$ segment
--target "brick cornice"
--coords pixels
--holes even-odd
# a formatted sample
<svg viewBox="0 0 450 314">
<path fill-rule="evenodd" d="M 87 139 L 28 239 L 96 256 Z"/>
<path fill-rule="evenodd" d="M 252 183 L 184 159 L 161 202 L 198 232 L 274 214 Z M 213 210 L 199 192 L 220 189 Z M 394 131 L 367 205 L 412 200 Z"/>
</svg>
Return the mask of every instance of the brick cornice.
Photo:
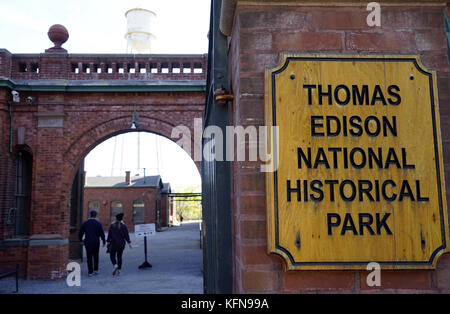
<svg viewBox="0 0 450 314">
<path fill-rule="evenodd" d="M 127 80 L 119 81 L 118 80 L 108 81 L 56 80 L 13 80 L 6 78 L 0 78 L 0 88 L 5 87 L 12 90 L 23 91 L 35 91 L 58 92 L 204 92 L 206 88 L 206 84 L 204 80 L 188 81 L 132 81 Z"/>
<path fill-rule="evenodd" d="M 235 13 L 237 6 L 253 5 L 258 6 L 265 5 L 288 6 L 340 6 L 338 7 L 347 6 L 366 6 L 369 2 L 366 0 L 347 0 L 335 1 L 301 0 L 223 0 L 222 5 L 220 19 L 220 29 L 223 34 L 230 36 L 234 22 Z M 414 0 L 404 0 L 400 1 L 386 0 L 379 0 L 378 3 L 383 6 L 447 6 L 447 0 L 424 0 L 420 1 Z"/>
</svg>

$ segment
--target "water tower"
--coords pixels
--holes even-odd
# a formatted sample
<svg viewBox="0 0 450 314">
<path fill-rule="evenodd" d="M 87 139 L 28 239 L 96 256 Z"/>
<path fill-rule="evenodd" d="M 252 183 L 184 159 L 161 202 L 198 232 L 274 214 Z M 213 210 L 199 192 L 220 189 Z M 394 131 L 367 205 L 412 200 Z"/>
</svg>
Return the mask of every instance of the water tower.
<svg viewBox="0 0 450 314">
<path fill-rule="evenodd" d="M 127 19 L 127 31 L 125 35 L 125 39 L 127 40 L 127 53 L 151 53 L 152 40 L 156 38 L 152 33 L 152 29 L 156 18 L 156 14 L 152 11 L 138 7 L 129 10 L 124 14 Z"/>
</svg>

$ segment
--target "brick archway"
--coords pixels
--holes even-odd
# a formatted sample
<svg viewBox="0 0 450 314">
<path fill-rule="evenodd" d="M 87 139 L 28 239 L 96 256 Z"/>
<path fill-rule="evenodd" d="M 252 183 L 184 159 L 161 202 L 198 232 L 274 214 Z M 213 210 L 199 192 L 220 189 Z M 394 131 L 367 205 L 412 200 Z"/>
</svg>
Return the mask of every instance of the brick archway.
<svg viewBox="0 0 450 314">
<path fill-rule="evenodd" d="M 56 244 L 52 247 L 48 246 L 42 247 L 38 246 L 28 247 L 28 265 L 27 270 L 28 278 L 63 278 L 65 273 L 65 267 L 68 256 L 68 249 L 67 240 L 70 236 L 69 230 L 71 189 L 73 181 L 83 159 L 95 146 L 109 138 L 122 133 L 133 132 L 130 128 L 131 114 L 127 113 L 116 114 L 110 113 L 104 121 L 99 121 L 98 115 L 94 125 L 88 127 L 84 123 L 83 132 L 77 132 L 78 128 L 69 132 L 75 136 L 64 134 L 65 143 L 60 151 L 53 144 L 58 140 L 46 142 L 47 148 L 40 145 L 37 149 L 33 177 L 31 221 L 31 237 L 43 244 L 47 241 L 51 244 Z M 166 121 L 147 115 L 140 115 L 139 120 L 139 131 L 151 132 L 171 139 L 172 130 L 177 124 L 175 119 Z M 47 262 L 51 264 L 52 270 L 49 277 L 46 263 L 30 263 L 31 260 L 41 260 L 43 255 L 49 258 Z M 53 259 L 56 255 L 59 262 L 58 267 Z M 200 162 L 195 162 L 197 168 L 200 173 Z M 49 189 L 47 183 L 49 179 L 53 188 Z M 52 253 L 43 253 L 43 250 L 50 251 Z M 43 154 L 43 150 L 51 151 Z M 192 135 L 193 128 L 189 126 Z"/>
<path fill-rule="evenodd" d="M 70 130 L 69 134 L 64 134 L 65 143 L 60 150 L 56 149 L 53 154 L 41 154 L 43 148 L 51 151 L 55 148 L 50 141 L 46 144 L 50 147 L 39 147 L 36 155 L 42 159 L 36 161 L 34 166 L 35 170 L 33 184 L 31 231 L 32 236 L 43 243 L 47 240 L 56 244 L 52 250 L 51 256 L 59 256 L 58 260 L 62 262 L 59 266 L 59 271 L 52 270 L 54 278 L 64 278 L 64 270 L 69 250 L 66 239 L 70 238 L 69 228 L 71 189 L 73 181 L 83 159 L 95 146 L 109 138 L 122 133 L 133 132 L 130 128 L 131 112 L 109 113 L 102 115 L 96 115 L 96 119 L 87 120 L 93 124 L 84 123 L 78 119 L 78 128 Z M 173 118 L 166 120 L 147 114 L 141 114 L 139 118 L 139 127 L 137 131 L 144 131 L 154 133 L 171 139 L 172 129 L 182 121 Z M 45 263 L 33 264 L 28 263 L 27 273 L 29 278 L 49 278 L 40 274 L 44 272 Z M 46 177 L 49 167 L 54 174 L 55 188 L 51 190 L 45 185 L 40 184 L 41 178 Z M 29 258 L 42 258 L 42 249 L 30 247 L 28 251 Z M 200 162 L 195 162 L 197 168 L 200 173 Z M 70 128 L 70 124 L 64 127 L 64 133 L 66 133 L 66 128 Z M 193 124 L 189 127 L 193 135 Z M 198 118 L 202 112 L 196 112 Z M 51 247 L 46 247 L 47 251 Z M 70 116 L 69 112 L 65 113 Z"/>
<path fill-rule="evenodd" d="M 76 138 L 69 146 L 63 155 L 64 161 L 64 168 L 62 172 L 64 174 L 63 185 L 63 190 L 65 195 L 64 200 L 66 203 L 70 195 L 70 188 L 75 175 L 79 168 L 81 163 L 88 153 L 99 144 L 112 137 L 125 133 L 142 131 L 156 134 L 167 138 L 174 141 L 171 137 L 173 128 L 176 127 L 172 122 L 164 121 L 147 116 L 139 116 L 139 128 L 136 130 L 130 130 L 130 117 L 126 115 L 113 118 L 109 120 L 100 123 L 84 132 L 81 136 Z M 201 172 L 201 162 L 193 160 L 200 174 Z M 194 144 L 194 139 L 192 135 L 195 130 L 191 129 L 191 148 Z"/>
<path fill-rule="evenodd" d="M 144 131 L 158 134 L 170 139 L 173 127 L 180 125 L 186 126 L 194 134 L 194 118 L 203 119 L 205 99 L 205 79 L 207 59 L 205 55 L 156 56 L 152 55 L 69 55 L 65 53 L 17 56 L 0 49 L 1 62 L 9 67 L 0 67 L 0 76 L 5 77 L 0 82 L 0 123 L 3 127 L 0 150 L 0 207 L 7 212 L 1 212 L 0 218 L 8 215 L 7 210 L 14 207 L 15 157 L 9 151 L 9 146 L 26 145 L 32 149 L 33 157 L 31 202 L 28 238 L 19 240 L 14 239 L 14 226 L 0 223 L 0 263 L 19 263 L 22 273 L 29 279 L 61 279 L 65 277 L 69 254 L 71 190 L 73 181 L 83 159 L 91 149 L 101 142 L 115 135 L 131 131 L 131 121 L 134 110 L 139 114 L 139 128 L 135 131 Z M 33 63 L 40 68 L 38 72 L 22 71 L 25 65 Z M 11 90 L 20 92 L 20 102 L 12 102 Z M 1 246 L 2 240 L 10 240 L 7 246 Z M 200 170 L 200 162 L 195 162 L 196 166 Z M 156 64 L 156 72 L 150 69 Z M 13 125 L 9 131 L 10 120 Z"/>
<path fill-rule="evenodd" d="M 116 117 L 103 122 L 84 132 L 81 136 L 76 138 L 69 146 L 67 150 L 64 152 L 63 157 L 69 168 L 67 169 L 77 169 L 85 156 L 97 145 L 111 137 L 124 133 L 142 131 L 153 133 L 167 138 L 173 141 L 175 140 L 171 138 L 172 131 L 176 126 L 172 122 L 160 120 L 149 116 L 141 116 L 139 119 L 139 128 L 135 130 L 130 130 L 130 117 L 125 115 L 125 116 Z M 194 140 L 192 135 L 194 131 L 191 127 L 191 144 L 194 145 Z M 195 162 L 195 163 L 200 173 L 200 162 Z M 76 171 L 72 170 L 72 174 L 74 175 Z"/>
</svg>

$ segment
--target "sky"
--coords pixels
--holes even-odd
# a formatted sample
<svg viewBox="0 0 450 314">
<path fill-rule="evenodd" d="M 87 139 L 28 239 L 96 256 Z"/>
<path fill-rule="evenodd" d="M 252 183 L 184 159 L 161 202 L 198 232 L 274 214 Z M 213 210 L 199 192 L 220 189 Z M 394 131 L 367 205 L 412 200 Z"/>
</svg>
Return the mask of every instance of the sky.
<svg viewBox="0 0 450 314">
<path fill-rule="evenodd" d="M 156 38 L 152 45 L 152 54 L 200 54 L 207 53 L 208 47 L 207 35 L 209 28 L 210 0 L 150 0 L 144 1 L 118 0 L 0 0 L 0 11 L 2 15 L 0 22 L 0 48 L 6 49 L 12 53 L 42 53 L 53 45 L 46 34 L 52 24 L 63 24 L 69 32 L 69 40 L 62 46 L 70 53 L 126 53 L 127 45 L 125 37 L 127 26 L 125 12 L 135 7 L 141 7 L 156 12 L 156 18 L 153 33 Z M 140 132 L 140 153 L 138 159 L 138 132 L 124 134 L 101 143 L 88 154 L 85 160 L 85 169 L 89 176 L 97 176 L 124 175 L 126 169 L 143 176 L 143 168 L 146 167 L 146 175 L 152 175 L 159 171 L 164 182 L 169 182 L 176 187 L 201 185 L 200 174 L 191 158 L 175 143 L 165 138 L 149 133 Z M 141 170 L 137 170 L 138 160 Z"/>
<path fill-rule="evenodd" d="M 132 176 L 138 174 L 143 176 L 145 167 L 145 175 L 161 175 L 163 182 L 170 182 L 173 189 L 180 191 L 184 187 L 201 185 L 200 174 L 194 163 L 188 154 L 176 144 L 167 138 L 152 133 L 144 132 L 120 134 L 101 143 L 89 153 L 85 160 L 85 170 L 88 176 L 121 176 L 125 177 L 125 171 L 131 171 Z"/>
<path fill-rule="evenodd" d="M 150 0 L 144 1 L 120 0 L 0 0 L 0 11 L 2 15 L 0 22 L 0 47 L 8 50 L 13 53 L 40 53 L 53 46 L 47 35 L 49 27 L 54 24 L 62 24 L 68 29 L 69 39 L 63 46 L 70 53 L 126 53 L 126 41 L 124 37 L 127 26 L 125 12 L 134 7 L 139 6 L 153 11 L 157 15 L 154 32 L 156 39 L 154 43 L 154 53 L 185 53 L 190 54 L 207 53 L 208 47 L 207 35 L 209 28 L 210 0 Z"/>
</svg>

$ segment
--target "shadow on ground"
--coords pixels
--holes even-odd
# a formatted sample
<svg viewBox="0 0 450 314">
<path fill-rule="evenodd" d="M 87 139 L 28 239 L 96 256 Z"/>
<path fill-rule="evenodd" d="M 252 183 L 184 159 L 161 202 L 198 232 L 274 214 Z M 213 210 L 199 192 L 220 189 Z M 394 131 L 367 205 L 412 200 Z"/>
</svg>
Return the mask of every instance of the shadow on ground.
<svg viewBox="0 0 450 314">
<path fill-rule="evenodd" d="M 158 232 L 153 236 L 147 238 L 148 248 L 148 260 L 154 267 L 146 269 L 137 269 L 144 261 L 144 238 L 135 238 L 134 234 L 130 234 L 133 246 L 133 250 L 128 247 L 124 250 L 122 271 L 120 275 L 112 276 L 112 265 L 104 247 L 100 247 L 100 259 L 99 274 L 92 277 L 87 277 L 87 266 L 85 260 L 81 265 L 81 286 L 69 287 L 65 280 L 59 281 L 39 281 L 19 280 L 19 293 L 28 294 L 75 294 L 82 293 L 93 294 L 97 293 L 116 294 L 136 293 L 153 294 L 198 294 L 203 293 L 202 252 L 200 244 L 199 222 L 187 222 L 179 226 L 171 227 L 164 231 Z M 15 281 L 13 277 L 0 280 L 0 293 L 12 293 L 15 289 Z"/>
</svg>

